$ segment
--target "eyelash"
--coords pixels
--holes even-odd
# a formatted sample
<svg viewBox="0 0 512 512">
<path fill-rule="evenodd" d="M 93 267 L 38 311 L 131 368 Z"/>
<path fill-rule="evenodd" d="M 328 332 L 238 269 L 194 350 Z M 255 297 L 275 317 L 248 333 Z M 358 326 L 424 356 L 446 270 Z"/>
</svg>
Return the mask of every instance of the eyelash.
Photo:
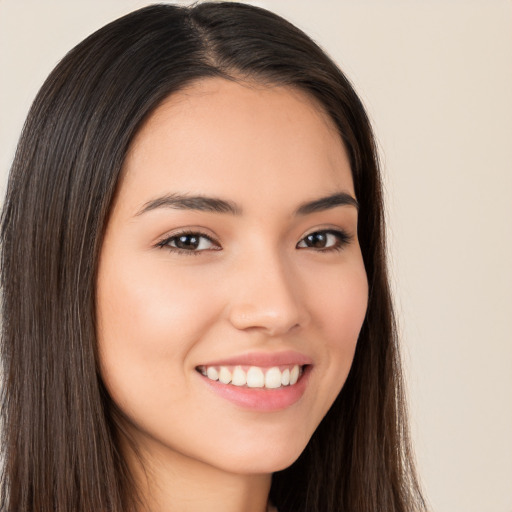
<svg viewBox="0 0 512 512">
<path fill-rule="evenodd" d="M 220 246 L 216 240 L 209 236 L 199 231 L 184 231 L 175 234 L 160 241 L 155 246 L 159 248 L 165 248 L 174 253 L 189 255 L 198 255 L 203 252 L 209 250 L 221 250 Z M 316 252 L 338 252 L 351 242 L 353 237 L 344 231 L 342 230 L 324 229 L 326 230 L 319 230 L 309 233 L 305 236 L 297 243 L 296 248 L 303 249 L 316 249 L 313 247 L 298 247 L 299 244 L 313 235 L 332 235 L 336 237 L 337 241 L 333 246 L 325 248 L 317 248 Z M 175 241 L 181 237 L 187 237 L 187 236 L 201 239 L 205 239 L 216 246 L 218 248 L 196 250 L 184 249 L 171 246 L 171 242 Z"/>
</svg>

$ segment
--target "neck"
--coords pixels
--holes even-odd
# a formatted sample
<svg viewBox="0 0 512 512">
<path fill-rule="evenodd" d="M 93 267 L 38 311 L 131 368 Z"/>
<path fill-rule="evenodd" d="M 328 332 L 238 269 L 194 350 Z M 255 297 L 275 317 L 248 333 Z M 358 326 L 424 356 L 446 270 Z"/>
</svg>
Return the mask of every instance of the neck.
<svg viewBox="0 0 512 512">
<path fill-rule="evenodd" d="M 140 512 L 169 512 L 173 511 L 188 512 L 240 512 L 266 512 L 271 482 L 271 474 L 238 474 L 223 470 L 173 451 L 159 449 L 158 453 L 146 451 L 142 454 L 143 466 L 139 458 L 133 455 L 128 457 L 128 461 L 135 477 L 144 506 L 141 507 Z"/>
</svg>

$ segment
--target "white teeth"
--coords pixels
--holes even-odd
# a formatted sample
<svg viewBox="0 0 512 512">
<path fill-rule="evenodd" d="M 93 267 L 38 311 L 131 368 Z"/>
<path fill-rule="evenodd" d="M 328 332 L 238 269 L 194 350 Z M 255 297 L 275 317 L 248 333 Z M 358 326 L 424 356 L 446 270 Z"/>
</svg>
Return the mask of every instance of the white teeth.
<svg viewBox="0 0 512 512">
<path fill-rule="evenodd" d="M 254 366 L 249 367 L 247 372 L 240 366 L 233 367 L 229 368 L 225 366 L 215 367 L 197 367 L 200 372 L 211 380 L 217 380 L 224 384 L 231 384 L 239 387 L 244 386 L 251 388 L 259 388 L 276 389 L 285 386 L 296 384 L 302 372 L 302 367 L 295 365 L 287 368 L 282 371 L 277 366 L 269 368 L 265 374 L 262 368 Z"/>
<path fill-rule="evenodd" d="M 206 372 L 207 377 L 212 380 L 217 380 L 219 379 L 219 375 L 217 369 L 214 367 L 208 367 L 207 371 Z"/>
<path fill-rule="evenodd" d="M 290 371 L 287 367 L 282 373 L 281 378 L 281 384 L 284 386 L 286 386 L 290 384 Z"/>
<path fill-rule="evenodd" d="M 281 372 L 278 367 L 273 367 L 266 371 L 265 378 L 265 387 L 272 389 L 279 388 L 281 385 Z"/>
<path fill-rule="evenodd" d="M 236 386 L 245 386 L 247 382 L 247 378 L 246 374 L 242 368 L 238 366 L 233 371 L 232 381 L 231 383 Z"/>
<path fill-rule="evenodd" d="M 263 372 L 260 368 L 252 366 L 249 369 L 247 373 L 247 386 L 251 388 L 259 388 L 264 387 L 265 381 Z"/>
<path fill-rule="evenodd" d="M 219 376 L 219 381 L 224 384 L 228 384 L 231 382 L 232 378 L 231 372 L 225 367 L 220 367 Z"/>
<path fill-rule="evenodd" d="M 299 366 L 295 365 L 292 369 L 290 373 L 290 385 L 294 385 L 297 381 L 299 376 Z"/>
</svg>

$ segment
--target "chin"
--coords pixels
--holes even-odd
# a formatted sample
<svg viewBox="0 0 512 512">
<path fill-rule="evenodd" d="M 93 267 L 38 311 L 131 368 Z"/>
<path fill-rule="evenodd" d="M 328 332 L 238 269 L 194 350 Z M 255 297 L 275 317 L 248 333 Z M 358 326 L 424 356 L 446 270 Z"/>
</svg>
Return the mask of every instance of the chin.
<svg viewBox="0 0 512 512">
<path fill-rule="evenodd" d="M 266 443 L 258 449 L 253 449 L 239 453 L 226 453 L 223 462 L 224 470 L 234 473 L 243 474 L 271 474 L 285 469 L 292 465 L 299 457 L 305 448 L 307 443 L 298 445 L 290 443 L 289 439 L 278 444 L 270 443 Z"/>
</svg>

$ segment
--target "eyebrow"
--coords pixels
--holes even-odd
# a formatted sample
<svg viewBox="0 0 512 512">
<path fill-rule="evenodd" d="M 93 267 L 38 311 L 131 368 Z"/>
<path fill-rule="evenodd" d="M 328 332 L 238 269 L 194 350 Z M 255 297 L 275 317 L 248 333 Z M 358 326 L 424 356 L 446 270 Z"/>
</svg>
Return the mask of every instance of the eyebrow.
<svg viewBox="0 0 512 512">
<path fill-rule="evenodd" d="M 192 196 L 177 194 L 168 194 L 149 201 L 137 212 L 136 216 L 138 216 L 158 208 L 169 208 L 181 210 L 189 210 L 236 215 L 241 215 L 242 209 L 234 202 L 218 198 L 198 195 Z M 328 210 L 340 206 L 352 206 L 359 210 L 359 205 L 356 199 L 348 193 L 344 192 L 340 192 L 334 194 L 301 204 L 294 213 L 299 216 L 311 214 L 317 212 Z"/>
<path fill-rule="evenodd" d="M 304 203 L 298 207 L 295 213 L 297 215 L 304 215 L 327 210 L 340 206 L 352 206 L 359 210 L 359 203 L 353 196 L 346 192 L 340 192 L 335 194 Z"/>
<path fill-rule="evenodd" d="M 184 210 L 192 210 L 216 213 L 228 213 L 234 215 L 241 215 L 241 209 L 233 202 L 217 198 L 201 196 L 192 196 L 176 194 L 167 194 L 167 195 L 154 199 L 146 203 L 136 215 L 137 216 L 152 210 L 163 207 Z"/>
</svg>

